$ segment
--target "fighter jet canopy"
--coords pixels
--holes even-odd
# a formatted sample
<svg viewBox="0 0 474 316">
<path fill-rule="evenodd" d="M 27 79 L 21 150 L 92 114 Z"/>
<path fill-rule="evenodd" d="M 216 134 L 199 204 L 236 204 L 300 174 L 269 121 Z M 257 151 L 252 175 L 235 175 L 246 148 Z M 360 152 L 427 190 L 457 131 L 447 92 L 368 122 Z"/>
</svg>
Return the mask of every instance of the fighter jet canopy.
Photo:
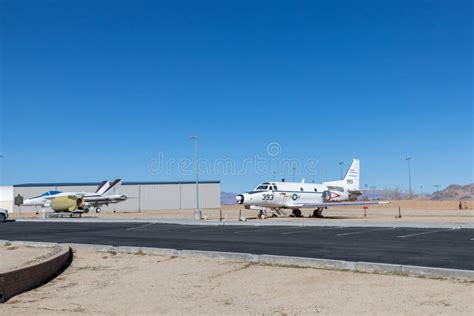
<svg viewBox="0 0 474 316">
<path fill-rule="evenodd" d="M 42 197 L 44 196 L 48 196 L 55 195 L 61 193 L 61 191 L 48 191 L 46 192 L 41 195 Z"/>
</svg>

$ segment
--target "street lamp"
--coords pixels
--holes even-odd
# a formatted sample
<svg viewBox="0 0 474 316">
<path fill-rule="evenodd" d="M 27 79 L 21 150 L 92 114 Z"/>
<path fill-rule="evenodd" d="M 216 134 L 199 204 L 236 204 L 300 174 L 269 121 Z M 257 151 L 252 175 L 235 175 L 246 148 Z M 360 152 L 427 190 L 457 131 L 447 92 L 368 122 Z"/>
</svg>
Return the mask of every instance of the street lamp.
<svg viewBox="0 0 474 316">
<path fill-rule="evenodd" d="M 2 170 L 0 167 L 0 185 L 2 181 Z M 0 154 L 0 158 L 3 158 L 5 156 L 1 155 Z"/>
<path fill-rule="evenodd" d="M 410 163 L 412 158 L 411 157 L 408 157 L 404 159 L 408 162 L 408 169 L 409 185 L 409 194 L 410 200 L 412 199 L 412 195 L 411 180 L 411 167 Z"/>
<path fill-rule="evenodd" d="M 198 137 L 196 136 L 191 136 L 190 138 L 194 140 L 195 140 L 195 155 L 196 155 L 195 159 L 195 163 L 196 183 L 196 208 L 194 212 L 194 219 L 197 220 L 201 220 L 202 216 L 202 213 L 199 207 L 199 154 Z"/>
<path fill-rule="evenodd" d="M 343 177 L 343 166 L 344 162 L 342 161 L 339 162 L 340 168 L 340 179 L 344 178 Z"/>
</svg>

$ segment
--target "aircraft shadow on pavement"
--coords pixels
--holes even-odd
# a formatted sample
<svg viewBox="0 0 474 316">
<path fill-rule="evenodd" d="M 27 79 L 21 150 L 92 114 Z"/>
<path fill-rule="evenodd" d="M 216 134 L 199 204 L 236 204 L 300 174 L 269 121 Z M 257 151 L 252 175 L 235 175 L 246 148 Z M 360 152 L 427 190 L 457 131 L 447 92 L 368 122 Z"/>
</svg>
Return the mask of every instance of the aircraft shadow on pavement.
<svg viewBox="0 0 474 316">
<path fill-rule="evenodd" d="M 3 222 L 0 224 L 12 223 L 17 221 L 14 219 L 8 219 Z"/>
<path fill-rule="evenodd" d="M 346 216 L 325 216 L 320 219 L 360 219 L 360 217 Z"/>
</svg>

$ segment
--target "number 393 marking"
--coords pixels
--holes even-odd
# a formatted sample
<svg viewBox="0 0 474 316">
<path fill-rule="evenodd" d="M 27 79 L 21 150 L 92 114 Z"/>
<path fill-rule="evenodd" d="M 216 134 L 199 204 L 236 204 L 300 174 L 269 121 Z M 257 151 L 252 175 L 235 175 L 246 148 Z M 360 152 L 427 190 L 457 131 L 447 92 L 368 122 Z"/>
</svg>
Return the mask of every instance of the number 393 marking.
<svg viewBox="0 0 474 316">
<path fill-rule="evenodd" d="M 266 200 L 272 200 L 274 199 L 274 195 L 272 194 L 263 194 L 263 198 L 264 202 Z"/>
</svg>

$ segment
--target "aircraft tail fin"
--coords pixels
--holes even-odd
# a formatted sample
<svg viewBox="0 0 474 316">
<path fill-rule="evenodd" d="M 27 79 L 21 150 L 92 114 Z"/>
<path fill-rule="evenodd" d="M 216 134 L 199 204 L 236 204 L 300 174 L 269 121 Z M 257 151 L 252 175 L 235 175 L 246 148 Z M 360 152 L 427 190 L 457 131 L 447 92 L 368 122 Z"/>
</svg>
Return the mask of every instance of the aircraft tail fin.
<svg viewBox="0 0 474 316">
<path fill-rule="evenodd" d="M 352 191 L 359 191 L 360 173 L 360 159 L 353 159 L 351 164 L 343 179 L 334 181 L 322 182 L 329 187 L 341 187 L 347 190 Z"/>
<path fill-rule="evenodd" d="M 102 193 L 104 194 L 109 191 L 115 186 L 122 181 L 120 180 L 122 179 L 117 179 L 113 180 L 110 184 L 109 182 L 109 187 Z"/>
<path fill-rule="evenodd" d="M 360 160 L 358 159 L 353 159 L 351 164 L 343 180 L 345 184 L 345 186 L 351 189 L 352 190 L 359 190 L 360 174 Z"/>
<path fill-rule="evenodd" d="M 95 193 L 99 195 L 102 195 L 108 189 L 110 185 L 109 182 L 104 180 L 100 182 Z"/>
</svg>

